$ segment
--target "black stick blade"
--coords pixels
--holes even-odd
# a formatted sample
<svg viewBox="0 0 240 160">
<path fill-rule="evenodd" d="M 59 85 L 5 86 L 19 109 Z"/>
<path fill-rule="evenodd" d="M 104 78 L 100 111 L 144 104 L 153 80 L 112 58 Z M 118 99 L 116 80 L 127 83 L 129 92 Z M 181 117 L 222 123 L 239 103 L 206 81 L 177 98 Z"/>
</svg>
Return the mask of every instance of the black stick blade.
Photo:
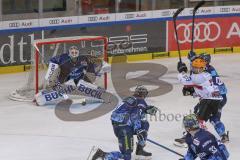
<svg viewBox="0 0 240 160">
<path fill-rule="evenodd" d="M 199 8 L 205 4 L 205 1 L 203 0 L 204 1 L 200 1 L 194 8 L 193 12 L 196 12 Z"/>
<path fill-rule="evenodd" d="M 180 8 L 174 13 L 173 18 L 174 19 L 176 19 L 180 13 L 184 10 L 184 8 Z"/>
</svg>

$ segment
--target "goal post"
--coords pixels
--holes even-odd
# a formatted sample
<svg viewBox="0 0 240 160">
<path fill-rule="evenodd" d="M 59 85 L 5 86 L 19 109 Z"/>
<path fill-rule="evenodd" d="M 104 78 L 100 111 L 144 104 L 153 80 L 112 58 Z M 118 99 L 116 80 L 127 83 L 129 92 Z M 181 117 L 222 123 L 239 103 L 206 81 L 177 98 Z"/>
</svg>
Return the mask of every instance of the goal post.
<svg viewBox="0 0 240 160">
<path fill-rule="evenodd" d="M 102 61 L 108 62 L 107 49 L 107 44 L 108 42 L 106 37 L 102 36 L 76 36 L 72 37 L 65 37 L 51 38 L 35 40 L 32 45 L 31 61 L 30 70 L 28 73 L 28 77 L 26 83 L 23 87 L 12 92 L 9 97 L 10 99 L 18 101 L 34 101 L 34 95 L 39 92 L 39 90 L 46 88 L 46 81 L 44 78 L 48 67 L 49 61 L 52 57 L 60 55 L 68 52 L 68 48 L 73 45 L 78 47 L 80 52 L 80 56 L 85 55 L 89 57 L 93 57 L 97 60 L 95 65 L 98 71 L 101 67 Z M 96 79 L 95 84 L 103 88 L 107 89 L 107 73 L 103 73 L 105 74 L 101 76 L 95 77 L 93 78 Z"/>
</svg>

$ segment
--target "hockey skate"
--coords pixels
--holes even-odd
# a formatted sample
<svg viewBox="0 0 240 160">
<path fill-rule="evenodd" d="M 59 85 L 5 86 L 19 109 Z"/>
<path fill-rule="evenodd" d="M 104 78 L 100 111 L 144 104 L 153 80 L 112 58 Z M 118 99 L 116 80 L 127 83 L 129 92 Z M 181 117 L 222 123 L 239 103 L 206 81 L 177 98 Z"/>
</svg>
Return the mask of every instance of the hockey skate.
<svg viewBox="0 0 240 160">
<path fill-rule="evenodd" d="M 221 137 L 221 141 L 222 143 L 226 143 L 229 142 L 229 131 L 226 132 L 228 133 L 223 134 Z"/>
<path fill-rule="evenodd" d="M 152 153 L 145 151 L 141 145 L 137 144 L 136 153 L 135 160 L 151 160 Z"/>
<path fill-rule="evenodd" d="M 98 148 L 95 146 L 94 145 L 91 149 L 91 150 L 88 156 L 87 160 L 104 160 L 104 158 L 106 154 L 106 153 L 99 148 Z"/>
</svg>

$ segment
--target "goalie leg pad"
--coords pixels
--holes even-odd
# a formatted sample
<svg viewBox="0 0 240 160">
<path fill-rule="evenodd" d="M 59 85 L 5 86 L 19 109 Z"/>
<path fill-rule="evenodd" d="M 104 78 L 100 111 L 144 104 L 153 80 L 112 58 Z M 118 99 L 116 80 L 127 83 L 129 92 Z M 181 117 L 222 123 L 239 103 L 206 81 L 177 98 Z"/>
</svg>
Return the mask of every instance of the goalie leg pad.
<svg viewBox="0 0 240 160">
<path fill-rule="evenodd" d="M 102 89 L 101 89 L 97 86 L 95 85 L 82 80 L 80 80 L 77 86 L 77 89 L 80 93 L 81 94 L 85 96 L 91 97 L 99 99 L 103 99 L 102 96 L 102 94 L 106 91 Z"/>
<path fill-rule="evenodd" d="M 112 98 L 112 94 L 108 92 L 104 89 L 95 85 L 82 80 L 80 80 L 77 86 L 77 89 L 75 93 L 74 94 L 86 96 L 86 97 L 90 97 L 98 99 L 102 99 L 104 102 L 105 103 L 109 103 L 111 102 L 113 97 Z"/>
<path fill-rule="evenodd" d="M 65 99 L 68 99 L 68 96 L 64 94 L 59 93 L 61 92 L 53 91 L 49 91 L 51 92 L 47 91 L 43 90 L 44 91 L 41 91 L 35 95 L 35 99 L 37 104 L 41 106 L 45 105 L 56 104 L 61 101 Z"/>
</svg>

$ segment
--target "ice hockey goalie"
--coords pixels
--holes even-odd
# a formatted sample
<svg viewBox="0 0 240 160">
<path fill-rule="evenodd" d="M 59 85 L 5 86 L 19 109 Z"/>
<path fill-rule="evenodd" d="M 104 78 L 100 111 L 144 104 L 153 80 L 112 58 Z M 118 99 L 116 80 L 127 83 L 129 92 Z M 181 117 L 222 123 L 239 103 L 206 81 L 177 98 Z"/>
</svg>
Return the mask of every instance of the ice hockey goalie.
<svg viewBox="0 0 240 160">
<path fill-rule="evenodd" d="M 84 54 L 80 52 L 76 46 L 71 46 L 68 50 L 68 52 L 51 58 L 49 64 L 47 72 L 45 76 L 46 84 L 46 88 L 35 95 L 36 104 L 41 105 L 56 104 L 64 99 L 68 99 L 70 95 L 79 95 L 103 100 L 106 98 L 102 95 L 105 91 L 104 89 L 94 84 L 97 76 L 100 76 L 111 71 L 111 66 L 103 60 L 98 59 L 92 55 Z"/>
</svg>

